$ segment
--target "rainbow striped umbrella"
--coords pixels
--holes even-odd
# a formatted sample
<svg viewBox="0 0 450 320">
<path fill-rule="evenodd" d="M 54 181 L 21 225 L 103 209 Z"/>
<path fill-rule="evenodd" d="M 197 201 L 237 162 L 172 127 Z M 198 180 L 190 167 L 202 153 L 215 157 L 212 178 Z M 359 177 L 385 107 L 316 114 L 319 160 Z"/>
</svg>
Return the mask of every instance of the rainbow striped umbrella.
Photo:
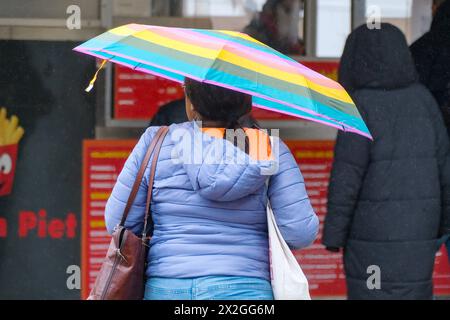
<svg viewBox="0 0 450 320">
<path fill-rule="evenodd" d="M 228 31 L 176 28 L 134 24 L 130 24 L 112 29 L 78 46 L 74 50 L 127 66 L 133 69 L 170 79 L 182 83 L 186 77 L 253 95 L 253 106 L 314 121 L 346 131 L 353 132 L 371 138 L 370 133 L 351 98 L 341 85 L 307 68 L 299 63 L 243 33 Z"/>
</svg>

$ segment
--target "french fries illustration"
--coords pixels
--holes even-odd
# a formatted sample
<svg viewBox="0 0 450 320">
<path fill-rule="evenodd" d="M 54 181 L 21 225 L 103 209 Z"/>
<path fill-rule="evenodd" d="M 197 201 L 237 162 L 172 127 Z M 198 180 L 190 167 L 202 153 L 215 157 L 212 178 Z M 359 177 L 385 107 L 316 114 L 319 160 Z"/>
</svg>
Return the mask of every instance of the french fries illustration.
<svg viewBox="0 0 450 320">
<path fill-rule="evenodd" d="M 18 144 L 25 132 L 23 128 L 19 126 L 19 121 L 18 117 L 14 115 L 8 120 L 7 115 L 6 108 L 0 108 L 0 146 L 2 146 Z"/>
<path fill-rule="evenodd" d="M 6 108 L 0 107 L 0 197 L 8 195 L 12 192 L 18 151 L 18 144 L 25 132 L 23 128 L 19 126 L 19 120 L 17 116 L 13 115 L 8 120 Z"/>
</svg>

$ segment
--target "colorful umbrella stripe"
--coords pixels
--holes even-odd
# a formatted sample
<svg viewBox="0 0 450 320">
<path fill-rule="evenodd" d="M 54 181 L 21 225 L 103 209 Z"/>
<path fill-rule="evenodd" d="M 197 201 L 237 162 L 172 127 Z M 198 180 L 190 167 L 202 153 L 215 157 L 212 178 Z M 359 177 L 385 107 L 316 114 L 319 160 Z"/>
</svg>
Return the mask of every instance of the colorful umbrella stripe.
<svg viewBox="0 0 450 320">
<path fill-rule="evenodd" d="M 323 123 L 347 131 L 355 132 L 370 138 L 370 133 L 347 92 L 337 83 L 307 68 L 290 58 L 244 34 L 236 32 L 161 27 L 132 24 L 113 29 L 78 46 L 75 50 L 115 62 L 134 69 L 182 82 L 186 76 L 198 80 L 251 94 L 255 106 Z"/>
</svg>

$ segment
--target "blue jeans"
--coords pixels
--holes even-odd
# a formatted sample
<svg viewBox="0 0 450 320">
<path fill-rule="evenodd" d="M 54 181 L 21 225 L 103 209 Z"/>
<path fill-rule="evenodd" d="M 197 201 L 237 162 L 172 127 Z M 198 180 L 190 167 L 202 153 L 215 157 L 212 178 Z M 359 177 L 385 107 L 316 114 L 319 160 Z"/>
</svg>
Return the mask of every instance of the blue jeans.
<svg viewBox="0 0 450 320">
<path fill-rule="evenodd" d="M 222 276 L 207 276 L 209 277 L 189 278 L 185 279 L 171 278 L 160 278 L 154 277 L 150 278 L 146 281 L 145 288 L 144 300 L 273 300 L 273 295 L 271 285 L 269 281 L 263 279 L 250 277 Z"/>
</svg>

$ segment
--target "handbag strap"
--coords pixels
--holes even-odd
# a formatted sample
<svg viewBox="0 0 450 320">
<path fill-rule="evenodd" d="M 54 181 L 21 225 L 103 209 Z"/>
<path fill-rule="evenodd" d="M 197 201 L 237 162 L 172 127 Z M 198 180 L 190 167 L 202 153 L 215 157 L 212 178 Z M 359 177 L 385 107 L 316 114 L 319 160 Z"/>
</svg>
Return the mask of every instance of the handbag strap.
<svg viewBox="0 0 450 320">
<path fill-rule="evenodd" d="M 121 221 L 119 225 L 123 227 L 124 225 L 132 205 L 135 199 L 139 189 L 141 182 L 150 159 L 157 145 L 161 138 L 161 136 L 163 140 L 168 131 L 168 127 L 166 126 L 160 128 L 157 132 L 154 138 L 150 144 L 145 155 L 138 172 L 135 180 L 130 194 L 127 201 Z M 149 185 L 150 193 L 153 185 Z M 159 144 L 159 148 L 162 146 Z"/>
<path fill-rule="evenodd" d="M 148 237 L 149 232 L 148 227 L 148 223 L 149 219 L 152 225 L 153 222 L 150 208 L 151 205 L 153 185 L 154 181 L 156 168 L 161 147 L 165 137 L 169 131 L 169 127 L 165 127 L 162 133 L 158 138 L 157 145 L 156 143 L 154 154 L 152 160 L 149 176 L 148 185 L 147 197 L 144 221 L 144 225 L 142 235 L 142 236 L 145 241 Z"/>
</svg>

